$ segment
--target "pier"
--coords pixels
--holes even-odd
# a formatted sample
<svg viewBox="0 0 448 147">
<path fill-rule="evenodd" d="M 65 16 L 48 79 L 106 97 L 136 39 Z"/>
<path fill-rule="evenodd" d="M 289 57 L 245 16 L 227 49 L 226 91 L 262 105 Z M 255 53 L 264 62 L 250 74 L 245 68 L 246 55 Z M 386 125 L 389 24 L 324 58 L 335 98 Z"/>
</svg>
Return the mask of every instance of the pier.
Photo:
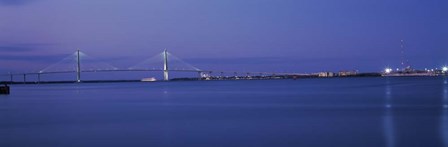
<svg viewBox="0 0 448 147">
<path fill-rule="evenodd" d="M 5 95 L 9 95 L 10 93 L 10 87 L 8 85 L 4 84 L 4 86 L 0 86 L 0 94 Z"/>
</svg>

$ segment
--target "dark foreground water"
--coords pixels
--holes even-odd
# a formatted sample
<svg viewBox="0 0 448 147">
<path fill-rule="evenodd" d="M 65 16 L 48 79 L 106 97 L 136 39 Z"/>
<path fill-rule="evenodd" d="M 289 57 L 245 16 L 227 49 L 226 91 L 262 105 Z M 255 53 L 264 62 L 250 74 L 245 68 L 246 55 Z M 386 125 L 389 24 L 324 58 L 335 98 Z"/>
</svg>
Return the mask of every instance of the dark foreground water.
<svg viewBox="0 0 448 147">
<path fill-rule="evenodd" d="M 159 146 L 168 147 L 217 147 L 221 146 L 232 147 L 238 146 L 243 147 L 375 147 L 448 147 L 448 81 L 442 77 L 428 77 L 424 78 L 351 78 L 251 81 L 210 81 L 138 83 L 76 84 L 31 85 L 12 85 L 12 95 L 0 97 L 0 147 L 96 147 L 100 146 L 113 147 L 155 147 Z"/>
</svg>

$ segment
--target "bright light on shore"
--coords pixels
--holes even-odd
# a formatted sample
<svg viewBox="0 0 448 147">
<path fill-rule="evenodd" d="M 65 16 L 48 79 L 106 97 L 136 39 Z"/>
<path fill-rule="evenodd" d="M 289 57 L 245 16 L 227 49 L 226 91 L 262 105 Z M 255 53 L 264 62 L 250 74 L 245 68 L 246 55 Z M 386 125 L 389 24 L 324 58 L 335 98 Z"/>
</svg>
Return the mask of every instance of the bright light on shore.
<svg viewBox="0 0 448 147">
<path fill-rule="evenodd" d="M 447 72 L 448 70 L 448 66 L 446 66 L 442 68 L 443 73 L 444 72 Z"/>
<path fill-rule="evenodd" d="M 386 74 L 388 74 L 392 72 L 392 69 L 391 68 L 387 68 L 384 70 Z"/>
</svg>

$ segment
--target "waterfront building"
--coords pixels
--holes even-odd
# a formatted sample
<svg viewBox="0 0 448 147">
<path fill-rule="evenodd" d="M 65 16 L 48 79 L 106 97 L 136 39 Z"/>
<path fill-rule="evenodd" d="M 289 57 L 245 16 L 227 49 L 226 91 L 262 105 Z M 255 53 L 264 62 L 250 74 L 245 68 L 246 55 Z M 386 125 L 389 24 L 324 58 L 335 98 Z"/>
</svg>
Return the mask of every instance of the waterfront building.
<svg viewBox="0 0 448 147">
<path fill-rule="evenodd" d="M 334 77 L 335 74 L 332 72 L 321 72 L 317 75 L 320 77 Z"/>
<path fill-rule="evenodd" d="M 348 76 L 354 76 L 358 74 L 358 71 L 357 70 L 353 70 L 351 71 L 340 71 L 338 74 L 338 76 L 343 76 L 341 77 Z"/>
</svg>

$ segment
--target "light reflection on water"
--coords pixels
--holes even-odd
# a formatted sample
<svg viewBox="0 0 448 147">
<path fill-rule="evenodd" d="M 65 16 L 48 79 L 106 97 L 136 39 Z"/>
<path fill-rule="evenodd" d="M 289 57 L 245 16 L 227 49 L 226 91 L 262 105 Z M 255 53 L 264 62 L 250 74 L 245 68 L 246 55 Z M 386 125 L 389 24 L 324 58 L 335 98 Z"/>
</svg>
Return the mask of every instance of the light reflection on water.
<svg viewBox="0 0 448 147">
<path fill-rule="evenodd" d="M 444 77 L 443 88 L 443 96 L 442 105 L 443 109 L 441 109 L 441 118 L 440 129 L 442 140 L 444 144 L 445 147 L 447 147 L 448 145 L 448 81 L 447 77 Z"/>
<path fill-rule="evenodd" d="M 391 85 L 389 80 L 391 79 L 387 78 L 386 80 L 385 89 L 385 113 L 383 117 L 383 124 L 384 128 L 383 133 L 384 131 L 385 141 L 386 147 L 395 147 L 395 137 L 394 130 L 395 132 L 392 110 L 392 92 Z"/>
</svg>

